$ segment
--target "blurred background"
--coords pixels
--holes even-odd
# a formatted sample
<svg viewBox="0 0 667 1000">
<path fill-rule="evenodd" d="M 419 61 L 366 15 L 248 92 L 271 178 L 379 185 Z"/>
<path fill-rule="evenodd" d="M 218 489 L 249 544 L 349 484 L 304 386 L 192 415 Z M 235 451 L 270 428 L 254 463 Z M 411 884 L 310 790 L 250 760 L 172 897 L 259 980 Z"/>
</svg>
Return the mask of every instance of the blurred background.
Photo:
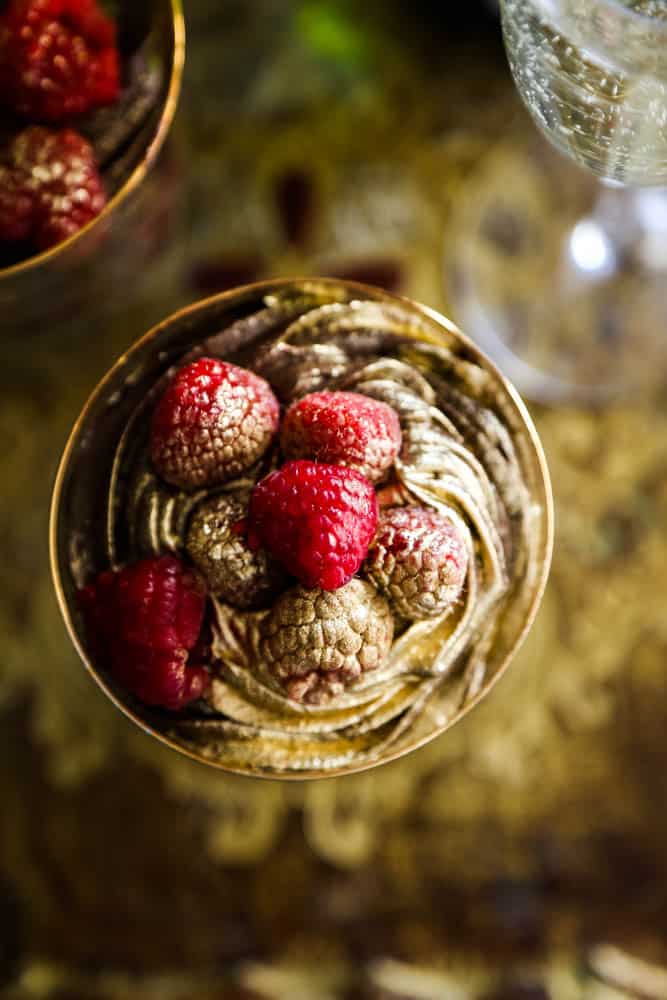
<svg viewBox="0 0 667 1000">
<path fill-rule="evenodd" d="M 277 275 L 328 274 L 376 283 L 450 312 L 464 194 L 493 151 L 534 132 L 509 77 L 493 2 L 403 4 L 392 0 L 187 0 L 187 69 L 175 126 L 159 166 L 144 187 L 145 206 L 131 240 L 151 247 L 148 262 L 80 310 L 50 314 L 27 335 L 13 336 L 11 316 L 3 316 L 0 415 L 3 485 L 0 495 L 0 991 L 11 1000 L 153 998 L 164 1000 L 399 1000 L 614 1000 L 667 998 L 667 615 L 667 396 L 663 388 L 635 403 L 594 409 L 532 407 L 553 471 L 558 523 L 555 563 L 543 610 L 518 660 L 488 700 L 449 734 L 398 763 L 355 777 L 296 786 L 226 777 L 183 759 L 146 737 L 119 714 L 83 671 L 61 625 L 48 572 L 46 529 L 50 487 L 69 428 L 93 385 L 125 347 L 176 306 L 246 281 Z M 512 253 L 512 237 L 500 220 L 488 237 Z M 547 198 L 539 211 L 559 211 Z"/>
</svg>

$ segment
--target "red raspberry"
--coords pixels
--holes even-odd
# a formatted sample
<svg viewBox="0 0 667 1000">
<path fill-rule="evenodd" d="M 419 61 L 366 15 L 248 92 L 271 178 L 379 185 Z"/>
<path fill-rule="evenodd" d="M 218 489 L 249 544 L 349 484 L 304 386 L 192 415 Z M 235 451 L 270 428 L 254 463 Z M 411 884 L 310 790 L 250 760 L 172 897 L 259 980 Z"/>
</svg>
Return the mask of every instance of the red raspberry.
<svg viewBox="0 0 667 1000">
<path fill-rule="evenodd" d="M 182 368 L 176 375 L 158 403 L 153 418 L 151 434 L 151 456 L 158 473 L 169 482 L 186 490 L 223 483 L 249 469 L 266 451 L 278 427 L 279 417 L 279 404 L 267 382 L 251 372 L 216 359 L 202 358 Z"/>
<path fill-rule="evenodd" d="M 378 521 L 378 504 L 372 484 L 357 471 L 340 467 L 301 460 L 290 462 L 264 478 L 253 490 L 249 507 L 248 540 L 251 548 L 262 544 L 295 576 L 307 587 L 334 590 L 348 582 L 358 570 L 365 557 Z"/>
<path fill-rule="evenodd" d="M 202 627 L 206 598 L 203 583 L 198 575 L 173 555 L 145 559 L 118 572 L 108 571 L 99 575 L 95 582 L 82 590 L 79 597 L 95 652 L 120 684 L 146 703 L 176 710 L 201 695 L 207 684 L 208 675 L 203 667 L 190 663 L 188 654 L 197 644 Z"/>
<path fill-rule="evenodd" d="M 14 138 L 0 167 L 0 241 L 11 243 L 28 242 L 38 250 L 44 250 L 71 236 L 98 215 L 106 203 L 106 197 L 92 148 L 75 130 L 52 131 L 35 125 L 21 132 Z"/>
<path fill-rule="evenodd" d="M 118 97 L 120 85 L 115 25 L 98 6 L 96 0 L 12 0 L 0 18 L 0 92 L 3 102 L 16 113 L 32 121 L 47 122 L 60 122 L 112 102 Z"/>
<path fill-rule="evenodd" d="M 389 405 L 358 393 L 321 391 L 310 394 L 293 404 L 286 413 L 281 432 L 281 446 L 286 457 L 290 459 L 307 458 L 330 464 L 347 466 L 356 469 L 373 482 L 379 481 L 397 457 L 401 446 L 401 430 L 397 414 Z"/>
<path fill-rule="evenodd" d="M 430 509 L 415 506 L 390 509 L 382 514 L 376 536 L 370 548 L 364 567 L 364 574 L 389 601 L 394 610 L 404 618 L 415 620 L 434 618 L 448 610 L 458 599 L 465 582 L 468 563 L 467 548 L 454 523 L 447 517 Z"/>
<path fill-rule="evenodd" d="M 187 651 L 167 652 L 124 643 L 116 649 L 111 669 L 117 682 L 145 703 L 173 711 L 177 711 L 201 697 L 208 685 L 209 675 L 204 667 L 189 665 Z"/>
</svg>

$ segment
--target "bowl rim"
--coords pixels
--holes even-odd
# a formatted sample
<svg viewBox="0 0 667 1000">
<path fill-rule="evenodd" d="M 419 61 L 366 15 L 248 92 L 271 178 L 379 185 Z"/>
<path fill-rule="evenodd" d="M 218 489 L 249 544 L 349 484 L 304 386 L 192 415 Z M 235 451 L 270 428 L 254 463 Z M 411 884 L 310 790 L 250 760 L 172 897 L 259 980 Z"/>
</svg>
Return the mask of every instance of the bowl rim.
<svg viewBox="0 0 667 1000">
<path fill-rule="evenodd" d="M 152 327 L 124 352 L 97 383 L 82 408 L 68 436 L 54 481 L 49 519 L 49 555 L 52 579 L 58 602 L 68 635 L 86 670 L 119 710 L 146 733 L 186 757 L 222 772 L 267 780 L 304 781 L 339 777 L 371 770 L 378 766 L 395 761 L 431 742 L 460 721 L 487 696 L 507 670 L 531 629 L 540 607 L 548 579 L 553 551 L 555 522 L 552 488 L 545 452 L 529 411 L 516 389 L 489 358 L 450 320 L 436 310 L 406 296 L 387 292 L 375 286 L 344 279 L 307 277 L 267 279 L 240 286 L 196 301 L 176 311 Z M 384 754 L 381 758 L 319 771 L 311 769 L 300 772 L 272 772 L 257 768 L 235 766 L 207 758 L 155 728 L 124 701 L 92 663 L 82 644 L 70 610 L 60 569 L 58 530 L 62 493 L 74 449 L 87 424 L 90 412 L 110 381 L 135 353 L 157 338 L 175 323 L 217 304 L 247 296 L 268 294 L 285 286 L 315 283 L 321 285 L 342 286 L 351 291 L 391 300 L 417 310 L 458 339 L 500 383 L 516 411 L 532 448 L 541 492 L 542 520 L 541 567 L 532 589 L 532 595 L 514 639 L 492 677 L 444 724 L 406 745 Z"/>
<path fill-rule="evenodd" d="M 156 131 L 143 156 L 124 183 L 106 204 L 100 213 L 74 234 L 50 248 L 6 268 L 0 269 L 0 283 L 9 280 L 48 263 L 65 250 L 71 247 L 113 213 L 139 186 L 153 165 L 169 133 L 175 114 L 181 89 L 185 59 L 185 24 L 182 0 L 168 0 L 171 15 L 174 43 L 172 67 L 164 105 Z"/>
</svg>

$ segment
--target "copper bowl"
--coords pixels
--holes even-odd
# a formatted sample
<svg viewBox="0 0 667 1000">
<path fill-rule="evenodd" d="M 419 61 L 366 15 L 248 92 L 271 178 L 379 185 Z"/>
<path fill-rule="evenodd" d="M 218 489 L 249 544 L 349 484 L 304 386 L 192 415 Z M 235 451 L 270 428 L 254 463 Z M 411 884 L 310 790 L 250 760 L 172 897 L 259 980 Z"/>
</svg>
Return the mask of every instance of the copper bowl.
<svg viewBox="0 0 667 1000">
<path fill-rule="evenodd" d="M 185 28 L 181 0 L 149 0 L 146 7 L 137 7 L 133 0 L 120 0 L 118 18 L 119 29 L 139 13 L 150 20 L 145 44 L 149 60 L 159 74 L 159 88 L 154 104 L 123 154 L 129 161 L 129 172 L 100 214 L 74 235 L 46 251 L 0 270 L 0 336 L 37 331 L 44 327 L 53 330 L 60 322 L 71 323 L 88 301 L 98 306 L 112 295 L 118 296 L 117 285 L 138 270 L 136 228 L 146 218 L 146 206 L 138 194 L 146 178 L 158 159 L 173 122 L 181 86 L 185 52 Z"/>
<path fill-rule="evenodd" d="M 531 525 L 531 564 L 513 584 L 510 610 L 503 617 L 487 661 L 487 672 L 479 690 L 461 705 L 436 704 L 423 720 L 374 762 L 355 761 L 338 768 L 310 768 L 297 774 L 279 769 L 271 771 L 238 761 L 211 760 L 192 746 L 162 731 L 154 713 L 125 697 L 93 662 L 76 599 L 77 589 L 109 564 L 107 496 L 116 452 L 128 419 L 158 379 L 194 347 L 232 322 L 254 311 L 266 295 L 288 289 L 302 291 L 313 279 L 264 281 L 227 292 L 181 310 L 148 332 L 123 355 L 95 388 L 71 432 L 59 467 L 53 493 L 50 528 L 50 557 L 56 592 L 71 640 L 88 671 L 116 706 L 146 732 L 182 753 L 225 771 L 272 778 L 313 778 L 360 771 L 404 755 L 450 728 L 484 697 L 506 669 L 535 619 L 548 576 L 553 542 L 553 507 L 548 471 L 541 444 L 528 412 L 515 389 L 464 335 L 448 319 L 419 304 L 358 283 L 315 279 L 320 287 L 343 287 L 351 296 L 405 306 L 427 318 L 435 339 L 444 338 L 490 375 L 494 393 L 498 393 L 518 453 L 521 470 L 535 513 Z"/>
</svg>

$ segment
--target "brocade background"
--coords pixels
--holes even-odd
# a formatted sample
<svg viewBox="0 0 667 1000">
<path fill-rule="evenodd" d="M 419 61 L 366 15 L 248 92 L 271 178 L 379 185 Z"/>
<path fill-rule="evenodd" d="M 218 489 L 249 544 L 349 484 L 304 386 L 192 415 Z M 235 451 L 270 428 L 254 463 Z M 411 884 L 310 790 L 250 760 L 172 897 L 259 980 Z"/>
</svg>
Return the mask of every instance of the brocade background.
<svg viewBox="0 0 667 1000">
<path fill-rule="evenodd" d="M 398 763 L 356 777 L 294 785 L 229 778 L 182 759 L 135 730 L 93 685 L 70 648 L 55 603 L 47 563 L 46 521 L 51 484 L 68 429 L 93 385 L 123 348 L 178 304 L 257 277 L 311 273 L 337 274 L 381 284 L 448 311 L 442 256 L 456 254 L 455 208 L 491 149 L 533 129 L 512 88 L 492 7 L 479 2 L 401 4 L 385 0 L 187 0 L 188 43 L 185 87 L 167 155 L 145 189 L 149 200 L 136 237 L 154 247 L 152 259 L 73 315 L 47 315 L 30 336 L 13 337 L 5 315 L 0 372 L 0 652 L 0 989 L 9 999 L 275 1000 L 460 1000 L 613 1000 L 667 997 L 667 616 L 667 406 L 664 394 L 601 411 L 532 408 L 551 463 L 557 507 L 557 543 L 552 577 L 538 622 L 515 664 L 486 702 L 444 737 Z M 522 199 L 521 176 L 508 196 Z"/>
</svg>

